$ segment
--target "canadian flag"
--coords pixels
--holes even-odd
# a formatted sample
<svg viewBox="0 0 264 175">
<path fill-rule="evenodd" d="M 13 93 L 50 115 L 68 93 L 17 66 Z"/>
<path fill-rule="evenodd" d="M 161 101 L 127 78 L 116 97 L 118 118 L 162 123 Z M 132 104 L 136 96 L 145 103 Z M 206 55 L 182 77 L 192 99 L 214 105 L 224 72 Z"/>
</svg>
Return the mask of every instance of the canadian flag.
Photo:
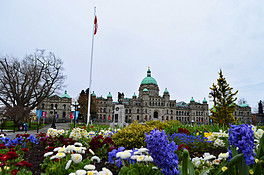
<svg viewBox="0 0 264 175">
<path fill-rule="evenodd" d="M 97 17 L 95 15 L 94 22 L 94 35 L 96 35 L 98 26 L 97 21 Z"/>
</svg>

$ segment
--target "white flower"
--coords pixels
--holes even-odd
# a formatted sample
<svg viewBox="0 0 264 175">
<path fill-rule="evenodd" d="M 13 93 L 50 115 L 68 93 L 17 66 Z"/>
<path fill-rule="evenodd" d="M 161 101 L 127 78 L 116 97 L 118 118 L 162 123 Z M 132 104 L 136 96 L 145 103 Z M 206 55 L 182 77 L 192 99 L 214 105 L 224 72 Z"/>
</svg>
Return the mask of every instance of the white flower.
<svg viewBox="0 0 264 175">
<path fill-rule="evenodd" d="M 73 152 L 75 150 L 75 146 L 73 145 L 69 145 L 66 147 L 66 151 L 69 153 Z"/>
<path fill-rule="evenodd" d="M 77 142 L 73 144 L 75 145 L 73 146 L 77 146 L 82 147 L 83 146 L 82 143 Z"/>
<path fill-rule="evenodd" d="M 144 161 L 145 157 L 144 155 L 141 155 L 137 157 L 137 162 L 139 162 Z"/>
<path fill-rule="evenodd" d="M 223 140 L 217 138 L 214 142 L 214 146 L 217 147 L 225 147 L 225 144 Z"/>
<path fill-rule="evenodd" d="M 155 166 L 153 166 L 152 168 L 153 170 L 157 170 L 159 169 Z"/>
<path fill-rule="evenodd" d="M 76 173 L 71 173 L 68 175 L 76 175 Z"/>
<path fill-rule="evenodd" d="M 53 154 L 53 152 L 48 152 L 44 154 L 44 158 L 45 157 L 49 156 Z"/>
<path fill-rule="evenodd" d="M 87 171 L 87 175 L 98 175 L 98 172 L 96 171 Z"/>
<path fill-rule="evenodd" d="M 89 152 L 93 155 L 94 155 L 96 154 L 92 151 L 94 150 L 89 149 Z"/>
<path fill-rule="evenodd" d="M 98 156 L 94 156 L 91 158 L 91 162 L 92 161 L 96 160 L 98 164 L 99 162 L 100 164 L 100 158 Z"/>
<path fill-rule="evenodd" d="M 77 170 L 76 173 L 76 175 L 86 175 L 87 174 L 86 170 Z"/>
<path fill-rule="evenodd" d="M 56 149 L 55 147 L 53 151 L 56 152 L 62 148 L 63 147 L 57 147 Z"/>
<path fill-rule="evenodd" d="M 130 157 L 131 155 L 131 153 L 129 152 L 123 151 L 125 152 L 118 152 L 116 155 L 117 159 L 119 157 L 122 159 L 126 159 Z"/>
<path fill-rule="evenodd" d="M 138 151 L 136 151 L 135 150 L 134 155 L 141 155 L 142 153 Z"/>
<path fill-rule="evenodd" d="M 84 168 L 84 169 L 89 170 L 95 170 L 95 166 L 90 164 L 89 165 L 85 165 Z"/>
<path fill-rule="evenodd" d="M 71 155 L 71 159 L 75 164 L 76 162 L 76 164 L 81 162 L 82 160 L 82 155 L 80 154 L 73 154 Z"/>
<path fill-rule="evenodd" d="M 54 160 L 53 159 L 57 158 L 55 155 L 51 157 L 50 156 L 50 160 Z"/>
<path fill-rule="evenodd" d="M 152 156 L 146 155 L 144 161 L 153 162 L 153 158 L 151 157 Z"/>
<path fill-rule="evenodd" d="M 205 157 L 204 158 L 205 161 L 208 160 L 217 158 L 213 155 L 210 155 Z"/>
<path fill-rule="evenodd" d="M 72 162 L 72 160 L 70 160 L 66 163 L 65 170 L 69 169 L 70 166 Z"/>
<path fill-rule="evenodd" d="M 140 148 L 138 151 L 138 152 L 143 153 L 150 151 L 146 148 Z"/>
<path fill-rule="evenodd" d="M 104 171 L 106 175 L 113 175 L 113 173 L 108 169 L 104 167 L 103 169 L 102 167 L 103 173 Z"/>
<path fill-rule="evenodd" d="M 61 152 L 59 153 L 58 153 L 55 155 L 57 159 L 58 158 L 62 158 L 66 156 L 66 154 Z"/>
<path fill-rule="evenodd" d="M 62 152 L 66 153 L 66 149 L 64 145 L 63 147 L 62 147 L 59 149 L 58 150 L 59 153 Z"/>
<path fill-rule="evenodd" d="M 138 158 L 138 155 L 132 155 L 130 158 L 130 159 L 135 160 Z"/>
<path fill-rule="evenodd" d="M 198 157 L 196 157 L 192 159 L 192 164 L 193 162 L 194 166 L 198 168 L 201 164 L 201 162 L 202 158 Z"/>
<path fill-rule="evenodd" d="M 227 159 L 229 156 L 229 152 L 225 153 L 221 153 L 218 155 L 218 159 L 221 159 L 219 160 L 223 159 Z"/>
<path fill-rule="evenodd" d="M 261 129 L 259 129 L 255 132 L 254 133 L 255 139 L 256 137 L 259 141 L 260 139 L 264 133 L 264 131 Z"/>
</svg>

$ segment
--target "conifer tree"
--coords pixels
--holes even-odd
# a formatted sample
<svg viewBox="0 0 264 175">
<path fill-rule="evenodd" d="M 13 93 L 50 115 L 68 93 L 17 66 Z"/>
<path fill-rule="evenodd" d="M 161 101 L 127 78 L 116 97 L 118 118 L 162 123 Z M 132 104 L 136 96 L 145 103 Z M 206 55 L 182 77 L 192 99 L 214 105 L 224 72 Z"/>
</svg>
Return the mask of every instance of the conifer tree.
<svg viewBox="0 0 264 175">
<path fill-rule="evenodd" d="M 235 110 L 236 106 L 234 102 L 238 99 L 235 97 L 238 92 L 239 91 L 233 92 L 235 93 L 232 92 L 233 88 L 229 85 L 223 75 L 222 70 L 220 70 L 219 75 L 219 77 L 216 84 L 213 83 L 212 87 L 210 87 L 211 91 L 209 94 L 210 98 L 213 98 L 214 107 L 210 110 L 212 115 L 211 116 L 214 122 L 223 124 L 227 125 L 236 121 L 233 114 Z"/>
</svg>

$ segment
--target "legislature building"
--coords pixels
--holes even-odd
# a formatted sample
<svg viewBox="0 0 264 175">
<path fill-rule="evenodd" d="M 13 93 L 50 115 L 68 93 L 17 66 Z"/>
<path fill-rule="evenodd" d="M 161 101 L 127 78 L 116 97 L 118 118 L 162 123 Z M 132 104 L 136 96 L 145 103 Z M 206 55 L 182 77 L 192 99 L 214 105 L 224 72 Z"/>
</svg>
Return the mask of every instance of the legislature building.
<svg viewBox="0 0 264 175">
<path fill-rule="evenodd" d="M 149 68 L 147 71 L 147 76 L 142 80 L 138 90 L 138 97 L 135 93 L 131 98 L 125 98 L 124 93 L 118 93 L 118 102 L 113 102 L 112 96 L 110 91 L 106 98 L 101 97 L 97 97 L 93 91 L 92 98 L 96 99 L 98 107 L 97 117 L 94 121 L 105 121 L 117 123 L 130 123 L 136 120 L 140 122 L 144 122 L 150 120 L 158 120 L 162 121 L 169 120 L 178 120 L 184 123 L 209 123 L 208 104 L 205 98 L 200 103 L 191 98 L 190 102 L 186 103 L 182 101 L 178 102 L 175 100 L 170 99 L 170 94 L 166 87 L 162 95 L 159 94 L 160 90 L 157 82 L 151 75 L 151 71 Z"/>
</svg>

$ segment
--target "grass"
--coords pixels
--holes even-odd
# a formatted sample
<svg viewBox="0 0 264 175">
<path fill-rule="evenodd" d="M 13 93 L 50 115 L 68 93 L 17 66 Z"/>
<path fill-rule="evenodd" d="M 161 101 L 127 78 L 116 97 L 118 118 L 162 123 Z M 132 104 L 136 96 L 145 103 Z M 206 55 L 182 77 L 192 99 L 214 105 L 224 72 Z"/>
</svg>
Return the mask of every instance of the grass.
<svg viewBox="0 0 264 175">
<path fill-rule="evenodd" d="M 14 125 L 13 121 L 4 121 L 3 126 L 1 123 L 0 126 L 1 130 L 3 127 L 3 130 L 12 130 L 14 129 Z M 36 130 L 38 126 L 38 123 L 36 122 L 32 122 L 29 124 L 28 122 L 28 130 Z M 39 129 L 44 127 L 45 126 L 47 125 L 45 124 L 40 123 L 39 125 Z M 18 130 L 18 127 L 16 127 L 16 130 Z"/>
</svg>

